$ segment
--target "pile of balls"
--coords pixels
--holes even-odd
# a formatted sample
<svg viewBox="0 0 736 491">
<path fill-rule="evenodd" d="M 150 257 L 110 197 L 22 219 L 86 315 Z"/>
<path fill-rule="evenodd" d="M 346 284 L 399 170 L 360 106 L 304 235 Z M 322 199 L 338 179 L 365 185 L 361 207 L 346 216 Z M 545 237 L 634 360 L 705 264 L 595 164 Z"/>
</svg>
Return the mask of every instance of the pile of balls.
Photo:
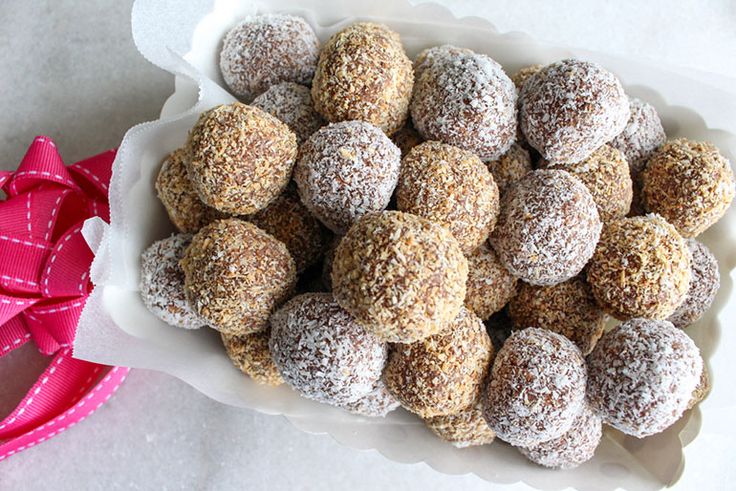
<svg viewBox="0 0 736 491">
<path fill-rule="evenodd" d="M 522 69 L 511 77 L 489 56 L 451 45 L 428 48 L 410 62 L 396 33 L 381 24 L 357 23 L 337 32 L 323 46 L 304 19 L 283 14 L 248 17 L 226 35 L 219 58 L 223 81 L 242 102 L 215 107 L 199 116 L 186 145 L 165 158 L 156 182 L 157 193 L 179 233 L 153 244 L 142 256 L 141 294 L 149 310 L 173 327 L 217 329 L 234 364 L 259 384 L 287 384 L 305 397 L 369 417 L 381 417 L 400 406 L 420 417 L 435 434 L 459 447 L 490 444 L 496 437 L 516 447 L 533 462 L 555 468 L 572 468 L 593 457 L 605 424 L 638 438 L 664 431 L 708 393 L 709 381 L 700 352 L 684 330 L 711 306 L 719 286 L 718 263 L 697 237 L 723 216 L 734 197 L 734 177 L 729 163 L 712 144 L 682 139 L 668 141 L 655 108 L 628 96 L 617 78 L 598 64 L 572 59 Z M 605 332 L 610 316 L 622 322 Z"/>
</svg>

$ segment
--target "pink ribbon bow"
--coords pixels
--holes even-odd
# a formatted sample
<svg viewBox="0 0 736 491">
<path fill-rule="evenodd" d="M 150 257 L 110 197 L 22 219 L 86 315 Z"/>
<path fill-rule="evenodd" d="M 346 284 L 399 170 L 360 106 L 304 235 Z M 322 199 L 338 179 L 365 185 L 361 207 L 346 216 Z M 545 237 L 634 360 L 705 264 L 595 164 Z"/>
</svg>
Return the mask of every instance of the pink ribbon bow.
<svg viewBox="0 0 736 491">
<path fill-rule="evenodd" d="M 129 368 L 110 367 L 72 358 L 71 349 L 78 320 L 91 289 L 89 269 L 93 256 L 81 233 L 83 221 L 95 215 L 109 222 L 108 188 L 115 151 L 111 150 L 69 166 L 65 166 L 52 140 L 39 135 L 33 142 L 16 172 L 0 171 L 0 186 L 7 198 L 0 201 L 0 358 L 32 339 L 41 353 L 54 356 L 48 367 L 19 404 L 0 424 L 0 460 L 42 442 L 79 422 L 107 401 L 126 377 Z"/>
</svg>

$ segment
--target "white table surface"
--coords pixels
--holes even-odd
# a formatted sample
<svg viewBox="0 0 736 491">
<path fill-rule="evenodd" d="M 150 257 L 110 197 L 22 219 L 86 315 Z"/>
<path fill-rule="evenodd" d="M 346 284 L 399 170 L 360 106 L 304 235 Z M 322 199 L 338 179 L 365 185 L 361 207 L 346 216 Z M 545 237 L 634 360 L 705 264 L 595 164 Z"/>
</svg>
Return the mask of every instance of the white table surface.
<svg viewBox="0 0 736 491">
<path fill-rule="evenodd" d="M 87 420 L 50 441 L 0 463 L 0 490 L 47 489 L 326 489 L 529 489 L 525 486 L 491 486 L 475 476 L 446 476 L 423 465 L 403 465 L 390 462 L 374 451 L 359 451 L 343 448 L 327 437 L 303 434 L 283 419 L 225 406 L 209 400 L 177 379 L 155 372 L 135 370 L 112 400 Z M 131 0 L 98 2 L 1 0 L 0 11 L 0 169 L 15 169 L 33 135 L 46 134 L 54 138 L 68 163 L 117 145 L 128 127 L 141 121 L 155 119 L 165 98 L 173 91 L 173 78 L 147 63 L 136 51 L 131 39 L 129 16 Z M 731 0 L 586 1 L 501 0 L 441 1 L 460 15 L 475 15 L 491 19 L 501 31 L 524 30 L 542 40 L 656 60 L 723 75 L 736 76 L 736 3 Z M 0 360 L 0 416 L 8 413 L 21 398 L 24 390 L 44 368 L 45 360 L 29 345 Z M 707 476 L 712 483 L 724 464 L 690 459 L 677 489 L 699 489 Z M 723 448 L 725 463 L 736 457 L 734 448 Z M 730 484 L 716 478 L 710 489 L 727 489 Z"/>
</svg>

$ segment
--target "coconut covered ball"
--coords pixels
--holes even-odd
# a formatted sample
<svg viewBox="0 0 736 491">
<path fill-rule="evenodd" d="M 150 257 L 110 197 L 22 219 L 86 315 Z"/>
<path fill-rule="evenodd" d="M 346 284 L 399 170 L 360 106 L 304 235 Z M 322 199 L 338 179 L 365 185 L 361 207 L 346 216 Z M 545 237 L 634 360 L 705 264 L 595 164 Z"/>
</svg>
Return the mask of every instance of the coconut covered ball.
<svg viewBox="0 0 736 491">
<path fill-rule="evenodd" d="M 529 328 L 512 333 L 496 356 L 491 373 L 490 379 L 483 397 L 483 410 L 486 420 L 498 437 L 514 446 L 530 447 L 561 436 L 571 428 L 584 403 L 586 380 L 585 360 L 579 349 L 569 340 L 563 336 L 544 329 Z"/>
<path fill-rule="evenodd" d="M 517 279 L 503 267 L 493 249 L 484 243 L 473 252 L 467 256 L 469 273 L 466 288 L 465 306 L 473 312 L 484 321 L 488 320 L 493 314 L 501 310 L 517 293 Z"/>
<path fill-rule="evenodd" d="M 382 379 L 379 379 L 374 386 L 373 390 L 367 394 L 352 402 L 342 405 L 341 407 L 353 414 L 368 417 L 384 417 L 389 413 L 398 408 L 400 405 L 399 401 L 393 396 L 386 386 Z"/>
<path fill-rule="evenodd" d="M 272 86 L 253 100 L 252 105 L 272 115 L 287 125 L 296 136 L 297 141 L 300 145 L 316 131 L 325 124 L 324 119 L 315 111 L 309 87 L 291 82 L 284 82 Z"/>
<path fill-rule="evenodd" d="M 514 275 L 528 283 L 538 285 L 552 285 L 574 277 L 580 272 L 593 254 L 601 229 L 601 224 L 594 200 L 583 183 L 565 170 L 537 170 L 529 173 L 517 182 L 503 197 L 499 219 L 490 240 L 502 264 Z"/>
<path fill-rule="evenodd" d="M 703 362 L 698 349 L 692 340 L 681 330 L 674 327 L 670 322 L 644 319 L 632 319 L 618 326 L 604 335 L 588 358 L 588 378 L 587 396 L 592 408 L 606 423 L 627 434 L 641 438 L 661 432 L 677 421 L 686 409 L 700 380 L 703 367 Z"/>
<path fill-rule="evenodd" d="M 569 59 L 547 65 L 525 82 L 520 95 L 520 121 L 522 130 L 529 144 L 537 150 L 548 161 L 558 163 L 571 163 L 583 160 L 603 144 L 611 140 L 625 128 L 630 114 L 629 103 L 620 82 L 614 75 L 595 63 Z"/>
<path fill-rule="evenodd" d="M 191 234 L 175 234 L 165 239 L 155 242 L 145 250 L 141 257 L 141 272 L 140 287 L 141 297 L 148 310 L 161 320 L 173 326 L 188 329 L 196 329 L 205 325 L 205 321 L 196 314 L 187 301 L 184 289 L 184 273 L 180 267 L 179 262 L 190 243 L 192 238 Z"/>
<path fill-rule="evenodd" d="M 465 297 L 468 266 L 459 244 L 448 229 L 429 220 L 402 212 L 383 212 L 366 215 L 358 221 L 341 240 L 336 251 L 331 274 L 333 292 L 339 304 L 354 316 L 357 322 L 386 341 L 400 343 L 411 343 L 440 332 L 458 315 Z"/>
<path fill-rule="evenodd" d="M 406 156 L 410 150 L 424 141 L 420 135 L 408 120 L 407 123 L 390 137 L 396 146 L 400 149 L 402 157 Z"/>
<path fill-rule="evenodd" d="M 277 14 L 249 16 L 227 33 L 224 39 L 219 61 L 223 79 L 233 94 L 247 101 L 265 91 L 271 86 L 283 82 L 292 82 L 304 85 L 309 85 L 314 74 L 319 52 L 319 42 L 313 30 L 305 20 L 296 16 Z"/>
<path fill-rule="evenodd" d="M 267 329 L 269 317 L 274 309 L 289 297 L 296 282 L 296 270 L 294 261 L 285 245 L 253 224 L 237 219 L 227 219 L 217 221 L 201 229 L 195 236 L 180 263 L 185 275 L 185 290 L 187 298 L 194 311 L 206 321 L 209 326 L 227 335 L 240 336 Z"/>
<path fill-rule="evenodd" d="M 630 176 L 629 165 L 621 152 L 610 146 L 604 144 L 582 161 L 570 164 L 553 164 L 543 161 L 540 167 L 566 170 L 584 183 L 590 192 L 596 204 L 601 221 L 607 223 L 617 218 L 625 217 L 629 212 L 633 195 L 632 180 Z"/>
<path fill-rule="evenodd" d="M 476 403 L 461 411 L 450 415 L 438 416 L 427 418 L 424 421 L 428 428 L 440 438 L 452 444 L 458 448 L 466 448 L 472 446 L 478 446 L 492 443 L 495 437 L 495 433 L 489 427 L 483 416 L 481 404 Z"/>
<path fill-rule="evenodd" d="M 582 278 L 576 277 L 565 282 L 551 286 L 537 286 L 521 283 L 516 296 L 510 301 L 508 311 L 516 329 L 523 329 L 529 327 L 536 327 L 550 330 L 566 337 L 575 343 L 585 356 L 589 353 L 603 333 L 607 316 L 597 305 L 588 285 Z"/>
<path fill-rule="evenodd" d="M 321 402 L 336 405 L 344 405 L 355 401 L 371 392 L 379 379 L 386 361 L 387 345 L 357 324 L 351 316 L 337 304 L 330 293 L 308 293 L 292 298 L 271 316 L 271 334 L 269 346 L 273 360 L 285 381 L 303 396 Z"/>
<path fill-rule="evenodd" d="M 297 153 L 296 137 L 284 123 L 260 109 L 239 103 L 221 105 L 202 114 L 190 133 L 188 143 L 191 156 L 187 162 L 188 174 L 197 193 L 205 204 L 227 214 L 242 215 L 253 213 L 265 207 L 281 193 L 289 182 Z"/>
<path fill-rule="evenodd" d="M 575 419 L 571 428 L 561 436 L 545 442 L 526 448 L 519 448 L 520 452 L 531 461 L 543 466 L 558 469 L 569 469 L 574 468 L 591 459 L 602 437 L 602 421 L 585 403 L 581 412 Z"/>
<path fill-rule="evenodd" d="M 440 141 L 474 153 L 484 160 L 495 160 L 507 152 L 516 138 L 516 108 L 517 94 L 514 86 L 499 64 L 488 56 L 447 45 L 428 49 L 421 53 L 415 62 L 416 84 L 410 108 L 412 120 L 415 127 L 424 139 Z"/>
<path fill-rule="evenodd" d="M 501 156 L 498 160 L 488 161 L 486 164 L 494 179 L 498 187 L 500 195 L 503 195 L 512 185 L 523 177 L 533 169 L 529 152 L 518 143 L 514 143 L 505 154 Z"/>
<path fill-rule="evenodd" d="M 312 135 L 302 147 L 294 174 L 301 200 L 313 214 L 335 233 L 344 234 L 357 219 L 367 213 L 383 210 L 388 205 L 399 177 L 401 161 L 400 151 L 380 129 L 362 121 L 345 121 L 324 127 Z"/>
<path fill-rule="evenodd" d="M 688 290 L 684 300 L 667 319 L 679 328 L 685 328 L 698 321 L 711 306 L 720 287 L 720 277 L 717 260 L 704 244 L 693 239 L 688 239 L 687 245 L 691 255 L 691 275 Z"/>
<path fill-rule="evenodd" d="M 414 81 L 412 65 L 403 48 L 399 35 L 384 25 L 371 23 L 356 23 L 340 31 L 332 36 L 321 51 L 312 86 L 312 95 L 316 110 L 331 122 L 350 120 L 361 120 L 372 124 L 390 135 L 403 126 L 406 120 Z"/>
<path fill-rule="evenodd" d="M 632 177 L 637 177 L 655 151 L 665 143 L 666 137 L 659 115 L 653 106 L 637 98 L 629 98 L 630 114 L 628 122 L 623 131 L 608 143 L 621 152 L 629 164 Z"/>
<path fill-rule="evenodd" d="M 690 253 L 685 242 L 672 225 L 656 214 L 642 217 L 631 217 L 612 221 L 605 229 L 588 266 L 587 279 L 597 303 L 608 313 L 621 320 L 637 317 L 656 319 L 665 319 L 671 315 L 683 300 L 690 282 Z"/>
<path fill-rule="evenodd" d="M 258 383 L 274 386 L 282 385 L 283 380 L 271 356 L 269 349 L 270 330 L 240 336 L 232 336 L 220 334 L 228 356 L 235 366 Z"/>
<path fill-rule="evenodd" d="M 469 407 L 477 400 L 483 379 L 486 374 L 493 355 L 493 348 L 484 326 L 480 319 L 467 309 L 462 308 L 456 318 L 439 333 L 414 343 L 394 346 L 384 373 L 384 380 L 389 390 L 399 401 L 404 408 L 424 418 L 454 414 Z"/>
<path fill-rule="evenodd" d="M 447 226 L 459 242 L 464 253 L 469 254 L 485 241 L 496 223 L 499 207 L 499 196 L 498 189 L 490 172 L 477 156 L 460 148 L 438 142 L 431 141 L 423 143 L 413 148 L 403 159 L 396 194 L 398 210 L 426 218 Z"/>
<path fill-rule="evenodd" d="M 661 149 L 654 153 L 642 175 L 642 195 L 644 207 L 649 211 L 659 214 L 675 227 L 684 238 L 696 237 L 718 221 L 723 216 L 733 200 L 735 192 L 733 171 L 728 160 L 710 143 L 693 141 L 685 139 L 678 139 L 666 143 Z"/>
</svg>

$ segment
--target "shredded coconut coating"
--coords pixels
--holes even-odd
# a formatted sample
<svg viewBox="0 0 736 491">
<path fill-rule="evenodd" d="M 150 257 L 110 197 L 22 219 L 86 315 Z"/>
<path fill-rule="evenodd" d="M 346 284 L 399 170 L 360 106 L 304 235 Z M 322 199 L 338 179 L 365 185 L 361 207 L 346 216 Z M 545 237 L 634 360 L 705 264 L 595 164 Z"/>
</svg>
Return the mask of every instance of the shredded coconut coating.
<svg viewBox="0 0 736 491">
<path fill-rule="evenodd" d="M 606 423 L 627 434 L 641 438 L 661 432 L 677 421 L 686 409 L 701 376 L 703 362 L 698 349 L 692 340 L 681 330 L 676 328 L 668 321 L 647 320 L 636 318 L 621 324 L 604 335 L 587 359 L 589 376 L 587 391 L 587 397 L 593 409 Z"/>
<path fill-rule="evenodd" d="M 232 336 L 220 334 L 228 356 L 236 367 L 255 381 L 260 384 L 275 386 L 281 385 L 284 381 L 272 359 L 268 346 L 271 330 L 267 330 L 241 336 Z"/>
<path fill-rule="evenodd" d="M 140 289 L 142 300 L 150 312 L 163 321 L 173 326 L 188 329 L 196 329 L 205 325 L 205 321 L 194 312 L 187 301 L 184 291 L 184 273 L 179 265 L 179 261 L 190 243 L 192 238 L 191 234 L 176 234 L 155 242 L 145 250 L 141 257 L 141 270 Z"/>
<path fill-rule="evenodd" d="M 493 177 L 481 160 L 475 155 L 460 148 L 434 141 L 429 141 L 416 146 L 403 158 L 396 194 L 398 210 L 420 216 L 447 226 L 459 242 L 464 253 L 469 254 L 485 241 L 496 223 L 499 210 L 499 193 Z"/>
<path fill-rule="evenodd" d="M 414 82 L 414 77 L 411 62 L 404 51 L 399 35 L 384 25 L 369 23 L 356 23 L 333 35 L 321 51 L 312 86 L 312 95 L 316 110 L 329 121 L 360 120 L 368 122 L 382 129 L 387 135 L 391 135 L 404 125 L 407 118 L 408 108 Z"/>
<path fill-rule="evenodd" d="M 619 80 L 612 74 L 597 64 L 573 59 L 568 59 L 548 65 L 526 81 L 520 95 L 520 119 L 522 130 L 528 142 L 549 162 L 568 163 L 582 161 L 603 144 L 611 140 L 625 128 L 630 114 L 628 99 Z"/>
<path fill-rule="evenodd" d="M 284 123 L 260 109 L 240 103 L 220 105 L 202 114 L 188 136 L 191 158 L 187 162 L 189 176 L 196 191 L 204 203 L 222 212 L 235 215 L 243 215 L 253 213 L 265 207 L 281 193 L 289 182 L 297 153 L 296 137 Z"/>
<path fill-rule="evenodd" d="M 666 135 L 656 109 L 651 105 L 637 98 L 629 98 L 630 108 L 630 114 L 628 122 L 623 131 L 610 141 L 610 145 L 622 152 L 630 167 L 632 177 L 637 177 L 645 167 L 649 159 L 659 147 L 665 143 Z"/>
<path fill-rule="evenodd" d="M 517 293 L 517 279 L 502 266 L 494 250 L 484 243 L 473 252 L 467 256 L 469 273 L 466 288 L 465 306 L 473 312 L 484 321 L 488 320 L 493 314 L 501 310 Z"/>
<path fill-rule="evenodd" d="M 671 315 L 683 300 L 687 292 L 690 279 L 690 254 L 685 241 L 670 224 L 658 215 L 648 215 L 641 217 L 632 217 L 616 220 L 608 224 L 603 233 L 588 267 L 587 279 L 597 303 L 608 313 L 621 320 L 639 317 L 654 319 L 665 319 Z"/>
<path fill-rule="evenodd" d="M 474 153 L 484 160 L 495 160 L 508 151 L 515 138 L 517 125 L 516 92 L 514 85 L 497 62 L 485 55 L 447 45 L 427 49 L 419 55 L 416 64 L 416 84 L 410 108 L 413 124 L 424 139 L 441 141 Z"/>
<path fill-rule="evenodd" d="M 704 400 L 707 396 L 711 389 L 711 382 L 709 372 L 704 362 L 700 378 L 698 383 L 692 394 L 687 406 L 686 410 L 691 409 Z"/>
<path fill-rule="evenodd" d="M 421 136 L 412 125 L 410 121 L 407 121 L 407 123 L 391 136 L 392 141 L 400 150 L 402 157 L 406 156 L 413 148 L 424 141 Z"/>
<path fill-rule="evenodd" d="M 326 123 L 316 111 L 312 101 L 310 89 L 305 86 L 290 82 L 284 82 L 271 87 L 253 100 L 252 105 L 261 109 L 275 117 L 287 125 L 295 134 L 299 145 L 303 144 L 312 134 Z"/>
<path fill-rule="evenodd" d="M 508 308 L 504 308 L 491 316 L 485 323 L 487 331 L 490 337 L 496 352 L 499 351 L 513 331 L 513 322 L 507 312 Z"/>
<path fill-rule="evenodd" d="M 319 41 L 311 27 L 303 18 L 287 15 L 269 14 L 247 17 L 225 35 L 220 56 L 220 69 L 224 80 L 232 93 L 244 100 L 249 101 L 272 86 L 282 82 L 292 82 L 309 86 L 313 77 L 319 53 Z"/>
<path fill-rule="evenodd" d="M 667 319 L 679 328 L 685 328 L 699 320 L 712 304 L 720 287 L 720 275 L 716 258 L 704 244 L 693 239 L 689 239 L 687 243 L 691 256 L 691 275 L 688 290 L 684 300 L 671 316 Z"/>
<path fill-rule="evenodd" d="M 461 411 L 450 415 L 427 418 L 424 421 L 428 428 L 440 438 L 450 443 L 458 448 L 465 448 L 469 447 L 489 444 L 493 442 L 495 434 L 488 425 L 483 416 L 481 404 L 477 403 Z"/>
<path fill-rule="evenodd" d="M 185 273 L 185 290 L 188 301 L 195 311 L 206 320 L 209 326 L 225 334 L 240 336 L 267 329 L 269 316 L 275 308 L 288 298 L 296 282 L 296 270 L 294 261 L 284 244 L 252 224 L 238 219 L 226 219 L 214 222 L 201 229 L 195 236 L 180 263 Z"/>
<path fill-rule="evenodd" d="M 269 346 L 274 361 L 285 381 L 303 396 L 321 402 L 340 406 L 353 402 L 371 392 L 381 376 L 387 358 L 387 345 L 357 324 L 353 318 L 336 303 L 332 295 L 328 293 L 307 293 L 291 299 L 271 317 L 271 335 Z"/>
<path fill-rule="evenodd" d="M 565 170 L 537 170 L 527 174 L 503 195 L 499 219 L 490 240 L 502 263 L 511 273 L 526 282 L 535 285 L 552 285 L 574 277 L 580 272 L 593 254 L 601 232 L 601 224 L 594 200 L 583 183 Z"/>
<path fill-rule="evenodd" d="M 384 380 L 389 390 L 399 401 L 404 408 L 424 418 L 454 414 L 471 406 L 478 398 L 482 383 L 493 355 L 493 347 L 481 320 L 470 311 L 462 308 L 457 316 L 442 332 L 411 344 L 394 345 L 384 373 Z"/>
<path fill-rule="evenodd" d="M 498 187 L 500 195 L 504 195 L 509 188 L 528 173 L 533 170 L 530 152 L 517 143 L 514 143 L 505 154 L 496 160 L 485 162 L 494 179 Z"/>
<path fill-rule="evenodd" d="M 299 199 L 295 186 L 290 184 L 284 193 L 265 208 L 253 215 L 244 218 L 256 225 L 260 228 L 285 244 L 295 262 L 297 274 L 301 274 L 309 267 L 318 263 L 329 240 L 329 233 Z"/>
<path fill-rule="evenodd" d="M 368 417 L 385 417 L 387 414 L 400 407 L 400 403 L 389 391 L 382 379 L 378 379 L 372 391 L 356 400 L 342 406 L 342 408 L 356 415 Z"/>
<path fill-rule="evenodd" d="M 384 210 L 388 204 L 398 181 L 401 162 L 400 151 L 380 129 L 364 121 L 344 121 L 324 127 L 313 134 L 301 148 L 294 175 L 302 201 L 313 214 L 335 233 L 344 234 L 356 220 L 367 213 Z"/>
<path fill-rule="evenodd" d="M 359 323 L 388 342 L 411 343 L 440 332 L 457 317 L 465 297 L 468 265 L 457 241 L 445 227 L 415 215 L 394 211 L 369 214 L 358 221 L 343 238 L 337 248 L 331 275 L 333 291 L 339 304 L 353 315 Z"/>
<path fill-rule="evenodd" d="M 535 64 L 521 68 L 510 77 L 516 88 L 518 92 L 521 92 L 523 86 L 529 78 L 538 73 L 545 66 L 541 64 Z"/>
<path fill-rule="evenodd" d="M 585 403 L 582 410 L 573 423 L 572 427 L 561 436 L 528 448 L 519 448 L 520 452 L 531 461 L 543 466 L 558 469 L 572 469 L 591 459 L 602 437 L 602 421 Z"/>
<path fill-rule="evenodd" d="M 491 373 L 490 381 L 483 395 L 483 409 L 485 418 L 498 437 L 514 446 L 528 447 L 559 437 L 570 429 L 584 402 L 587 375 L 583 356 L 577 346 L 563 336 L 544 329 L 529 328 L 512 333 L 496 356 Z"/>
<path fill-rule="evenodd" d="M 551 286 L 535 286 L 524 283 L 520 284 L 518 294 L 510 301 L 508 311 L 516 330 L 530 327 L 543 328 L 562 335 L 574 342 L 581 350 L 584 356 L 590 353 L 603 333 L 608 316 L 598 307 L 587 283 L 579 276 L 565 282 Z"/>
<path fill-rule="evenodd" d="M 590 192 L 595 202 L 602 222 L 607 223 L 615 219 L 625 217 L 629 212 L 633 195 L 632 180 L 630 176 L 629 165 L 620 151 L 608 145 L 604 144 L 582 161 L 570 164 L 549 163 L 545 159 L 540 163 L 540 167 L 545 168 L 566 170 L 583 182 Z"/>
<path fill-rule="evenodd" d="M 667 143 L 652 156 L 642 174 L 643 187 L 642 192 L 644 207 L 648 210 L 661 215 L 678 230 L 683 237 L 688 238 L 696 237 L 718 221 L 723 216 L 733 200 L 736 190 L 734 184 L 734 175 L 729 162 L 711 143 L 677 139 Z"/>
</svg>

